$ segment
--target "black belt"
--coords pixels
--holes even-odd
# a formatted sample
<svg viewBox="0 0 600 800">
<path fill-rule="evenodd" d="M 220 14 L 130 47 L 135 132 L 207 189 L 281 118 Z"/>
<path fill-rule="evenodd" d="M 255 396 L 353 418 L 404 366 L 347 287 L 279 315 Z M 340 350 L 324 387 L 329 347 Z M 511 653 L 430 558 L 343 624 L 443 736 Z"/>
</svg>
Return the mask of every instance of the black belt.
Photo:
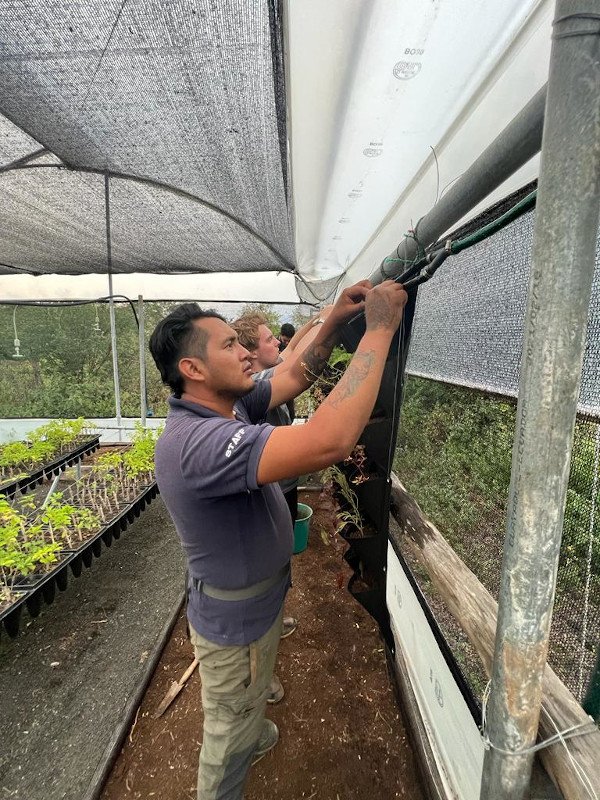
<svg viewBox="0 0 600 800">
<path fill-rule="evenodd" d="M 197 591 L 201 592 L 212 598 L 220 600 L 236 601 L 250 599 L 258 596 L 264 593 L 281 581 L 289 572 L 290 568 L 289 562 L 280 569 L 276 575 L 244 588 L 230 590 L 213 587 L 198 578 L 191 578 L 191 586 Z"/>
</svg>

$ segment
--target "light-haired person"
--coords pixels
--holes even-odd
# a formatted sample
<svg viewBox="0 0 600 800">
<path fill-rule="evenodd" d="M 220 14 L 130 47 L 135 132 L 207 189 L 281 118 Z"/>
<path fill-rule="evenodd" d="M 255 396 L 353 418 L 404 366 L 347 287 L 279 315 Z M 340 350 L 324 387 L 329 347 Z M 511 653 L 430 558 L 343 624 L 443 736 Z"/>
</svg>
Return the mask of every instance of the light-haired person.
<svg viewBox="0 0 600 800">
<path fill-rule="evenodd" d="M 288 343 L 285 361 L 280 354 L 278 340 L 268 326 L 268 320 L 263 314 L 250 312 L 235 320 L 232 324 L 240 342 L 249 352 L 252 365 L 252 376 L 255 381 L 270 379 L 276 374 L 290 369 L 294 360 L 301 358 L 305 350 L 316 336 L 316 326 L 324 321 L 330 309 L 305 324 Z M 293 421 L 293 400 L 268 410 L 265 421 L 274 426 L 284 426 L 291 425 Z M 280 485 L 290 512 L 293 524 L 297 517 L 297 509 L 298 501 L 297 494 L 298 476 L 281 481 Z"/>
</svg>

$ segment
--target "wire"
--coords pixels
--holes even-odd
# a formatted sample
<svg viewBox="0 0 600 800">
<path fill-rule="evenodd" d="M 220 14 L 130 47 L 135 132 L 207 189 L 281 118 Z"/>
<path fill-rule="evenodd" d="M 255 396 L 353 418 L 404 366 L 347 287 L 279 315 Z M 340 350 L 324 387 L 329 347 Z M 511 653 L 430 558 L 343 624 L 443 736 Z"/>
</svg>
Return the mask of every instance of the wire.
<svg viewBox="0 0 600 800">
<path fill-rule="evenodd" d="M 405 278 L 416 273 L 426 261 L 425 256 L 425 249 L 418 239 L 417 231 L 420 220 L 419 220 L 415 229 L 405 233 L 402 241 L 396 247 L 396 257 L 388 257 L 384 259 L 380 266 L 381 271 L 386 278 L 394 278 L 393 275 L 387 275 L 384 265 L 393 262 L 402 264 L 409 267 L 403 274 Z M 413 239 L 417 245 L 417 250 L 413 259 L 409 260 L 400 256 L 400 247 L 407 238 Z"/>
<path fill-rule="evenodd" d="M 446 190 L 456 181 L 464 174 L 464 172 L 460 172 L 457 176 L 447 183 L 441 191 L 440 195 L 440 199 L 441 198 Z"/>
<path fill-rule="evenodd" d="M 482 739 L 486 749 L 493 749 L 505 755 L 523 756 L 530 753 L 534 753 L 561 742 L 566 748 L 566 740 L 598 731 L 594 721 L 590 716 L 588 721 L 575 724 L 564 730 L 560 731 L 547 710 L 543 709 L 557 732 L 553 735 L 536 744 L 517 750 L 508 750 L 495 745 L 489 738 L 487 730 L 487 706 L 491 691 L 491 681 L 488 681 L 482 696 Z M 594 799 L 598 800 L 597 796 L 594 791 Z"/>
<path fill-rule="evenodd" d="M 576 774 L 587 790 L 590 797 L 594 800 L 599 800 L 596 792 L 589 777 L 581 765 L 576 761 L 566 744 L 565 737 L 561 736 L 561 734 L 556 723 L 549 713 L 544 709 L 545 713 L 557 732 L 557 737 L 565 749 L 568 757 Z"/>
<path fill-rule="evenodd" d="M 402 273 L 394 278 L 395 282 L 402 283 L 408 289 L 412 289 L 430 279 L 448 255 L 454 255 L 483 241 L 498 232 L 535 206 L 537 195 L 537 189 L 524 197 L 507 211 L 491 222 L 459 240 L 454 241 L 448 240 L 443 248 L 440 248 L 437 242 L 428 253 L 423 252 L 423 256 L 419 258 L 418 252 L 410 266 Z M 400 261 L 406 263 L 407 260 L 391 258 L 387 261 Z M 418 238 L 415 230 L 413 237 L 419 246 Z M 421 274 L 417 275 L 424 266 L 426 268 Z M 399 244 L 396 251 L 398 253 Z"/>
<path fill-rule="evenodd" d="M 111 299 L 120 299 L 125 301 L 129 304 L 134 316 L 138 330 L 139 328 L 139 321 L 134 303 L 128 296 L 120 294 L 114 294 L 88 300 L 56 300 L 34 301 L 21 300 L 15 301 L 9 300 L 1 301 L 0 305 L 15 306 L 44 307 L 48 307 L 81 306 L 85 305 L 110 302 Z"/>
<path fill-rule="evenodd" d="M 103 49 L 100 58 L 93 75 L 84 98 L 80 106 L 80 111 L 86 103 L 88 99 L 94 83 L 101 66 L 111 40 L 124 8 L 127 0 L 122 0 L 122 2 L 110 32 L 109 36 Z"/>
</svg>

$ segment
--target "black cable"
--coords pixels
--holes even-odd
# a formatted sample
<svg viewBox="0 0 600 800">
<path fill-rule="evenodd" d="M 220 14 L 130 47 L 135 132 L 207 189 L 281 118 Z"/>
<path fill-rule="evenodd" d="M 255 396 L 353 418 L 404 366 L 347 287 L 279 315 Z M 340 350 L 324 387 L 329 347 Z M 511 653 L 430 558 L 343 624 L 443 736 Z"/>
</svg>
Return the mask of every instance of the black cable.
<svg viewBox="0 0 600 800">
<path fill-rule="evenodd" d="M 82 306 L 84 305 L 110 302 L 111 298 L 114 300 L 119 298 L 129 303 L 135 319 L 137 326 L 139 330 L 139 321 L 134 303 L 128 296 L 120 294 L 115 294 L 94 299 L 86 300 L 44 300 L 40 301 L 16 300 L 8 300 L 0 301 L 0 305 L 15 306 L 44 307 Z"/>
<path fill-rule="evenodd" d="M 441 265 L 451 253 L 449 249 L 443 249 L 431 254 L 429 265 L 424 269 L 422 273 L 409 280 L 403 280 L 397 279 L 397 282 L 402 283 L 404 289 L 408 291 L 413 288 L 422 284 L 430 279 Z"/>
</svg>

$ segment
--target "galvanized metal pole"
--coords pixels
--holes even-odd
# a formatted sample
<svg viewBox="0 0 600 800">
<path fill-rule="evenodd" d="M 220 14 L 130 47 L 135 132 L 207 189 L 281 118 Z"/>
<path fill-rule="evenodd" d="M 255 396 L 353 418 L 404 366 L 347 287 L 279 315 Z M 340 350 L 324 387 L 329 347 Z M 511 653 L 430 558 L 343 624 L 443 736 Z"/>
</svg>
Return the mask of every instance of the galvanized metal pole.
<svg viewBox="0 0 600 800">
<path fill-rule="evenodd" d="M 138 315 L 139 353 L 140 379 L 140 390 L 141 422 L 144 427 L 146 424 L 147 409 L 146 386 L 146 372 L 145 349 L 145 324 L 143 296 L 138 294 Z"/>
<path fill-rule="evenodd" d="M 424 247 L 431 245 L 445 232 L 538 152 L 541 146 L 547 86 L 543 86 L 538 92 L 442 197 L 430 212 L 419 221 L 417 226 L 419 243 Z M 388 257 L 398 260 L 384 263 L 373 272 L 369 279 L 374 285 L 404 272 L 406 263 L 410 263 L 417 255 L 418 245 L 414 238 L 406 237 Z"/>
<path fill-rule="evenodd" d="M 112 267 L 112 250 L 110 216 L 109 175 L 105 174 L 104 178 L 105 186 L 105 213 L 106 229 L 107 263 L 109 294 L 109 308 L 111 339 L 111 348 L 112 360 L 116 418 L 118 430 L 118 441 L 122 441 L 122 421 L 121 406 L 120 385 L 118 365 L 117 340 L 115 314 L 113 294 Z"/>
<path fill-rule="evenodd" d="M 551 58 L 536 217 L 513 460 L 487 730 L 491 746 L 484 757 L 481 800 L 520 800 L 527 795 L 533 757 L 530 749 L 537 737 L 543 676 L 546 661 L 583 353 L 600 209 L 600 17 L 596 0 L 557 0 Z M 588 796 L 582 786 L 581 798 Z"/>
</svg>

